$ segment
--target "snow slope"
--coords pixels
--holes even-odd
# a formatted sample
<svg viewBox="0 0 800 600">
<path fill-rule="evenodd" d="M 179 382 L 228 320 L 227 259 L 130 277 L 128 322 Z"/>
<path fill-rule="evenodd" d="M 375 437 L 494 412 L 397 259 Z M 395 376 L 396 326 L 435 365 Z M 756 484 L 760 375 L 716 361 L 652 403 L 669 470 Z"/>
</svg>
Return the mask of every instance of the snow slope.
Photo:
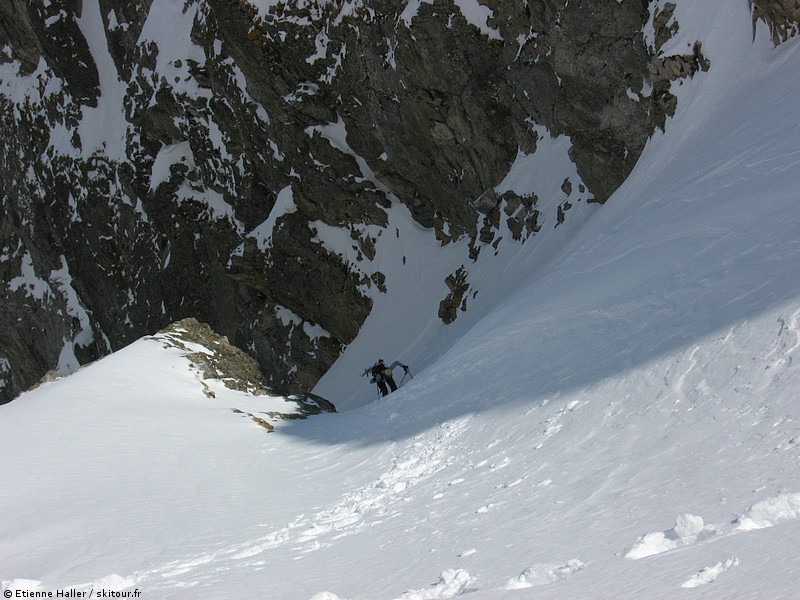
<svg viewBox="0 0 800 600">
<path fill-rule="evenodd" d="M 800 214 L 798 210 L 800 40 L 773 49 L 761 28 L 753 41 L 748 7 L 682 1 L 676 13 L 681 25 L 676 49 L 702 36 L 712 69 L 681 86 L 678 113 L 665 132 L 652 141 L 628 182 L 562 246 L 533 257 L 520 252 L 496 278 L 494 296 L 459 326 L 460 337 L 427 329 L 413 380 L 384 400 L 280 427 L 273 435 L 232 413 L 225 400 L 203 396 L 178 358 L 163 356 L 142 342 L 0 408 L 0 580 L 5 590 L 119 590 L 150 598 L 273 598 L 290 600 L 475 598 L 666 599 L 676 598 L 787 599 L 797 597 L 800 568 L 796 539 L 800 533 L 800 370 Z M 359 355 L 335 365 L 330 387 L 360 393 Z M 366 353 L 386 337 L 386 322 L 369 322 L 354 351 Z"/>
</svg>

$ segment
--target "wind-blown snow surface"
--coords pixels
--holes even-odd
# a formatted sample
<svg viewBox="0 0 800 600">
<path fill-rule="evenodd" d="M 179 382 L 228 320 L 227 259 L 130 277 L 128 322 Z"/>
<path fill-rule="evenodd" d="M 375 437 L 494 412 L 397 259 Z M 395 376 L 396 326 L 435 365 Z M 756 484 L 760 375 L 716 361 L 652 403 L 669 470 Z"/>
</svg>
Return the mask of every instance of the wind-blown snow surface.
<svg viewBox="0 0 800 600">
<path fill-rule="evenodd" d="M 746 5 L 715 12 L 705 3 L 681 2 L 679 45 L 695 41 L 700 30 L 713 68 L 681 87 L 678 115 L 648 148 L 626 185 L 557 253 L 531 267 L 520 253 L 509 272 L 498 275 L 496 298 L 514 290 L 436 359 L 417 366 L 414 378 L 389 398 L 342 413 L 286 424 L 272 435 L 207 399 L 180 377 L 169 379 L 169 360 L 142 373 L 145 356 L 121 353 L 0 407 L 0 579 L 4 588 L 140 590 L 142 598 L 272 598 L 292 600 L 469 598 L 736 598 L 795 598 L 798 590 L 800 517 L 800 213 L 797 209 L 800 151 L 797 100 L 800 95 L 800 43 L 795 39 L 774 50 L 761 29 L 753 42 Z M 359 377 L 340 368 L 338 377 Z"/>
</svg>

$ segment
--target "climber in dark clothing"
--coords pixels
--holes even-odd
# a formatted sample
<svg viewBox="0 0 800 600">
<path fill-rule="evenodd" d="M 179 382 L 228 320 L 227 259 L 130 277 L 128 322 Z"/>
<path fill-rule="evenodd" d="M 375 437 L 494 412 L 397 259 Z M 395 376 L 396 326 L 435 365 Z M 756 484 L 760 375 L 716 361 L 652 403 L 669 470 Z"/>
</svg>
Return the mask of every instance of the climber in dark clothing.
<svg viewBox="0 0 800 600">
<path fill-rule="evenodd" d="M 372 378 L 371 381 L 377 384 L 381 396 L 387 396 L 389 392 L 388 391 L 384 371 L 386 369 L 386 365 L 380 359 L 371 369 Z"/>
<path fill-rule="evenodd" d="M 401 366 L 408 374 L 408 366 L 403 364 L 398 361 L 394 362 L 391 367 L 387 367 L 383 360 L 379 359 L 373 366 L 370 371 L 372 375 L 372 382 L 376 383 L 382 396 L 386 396 L 390 393 L 388 387 L 392 392 L 396 391 L 398 387 L 393 377 L 393 373 L 392 369 Z"/>
</svg>

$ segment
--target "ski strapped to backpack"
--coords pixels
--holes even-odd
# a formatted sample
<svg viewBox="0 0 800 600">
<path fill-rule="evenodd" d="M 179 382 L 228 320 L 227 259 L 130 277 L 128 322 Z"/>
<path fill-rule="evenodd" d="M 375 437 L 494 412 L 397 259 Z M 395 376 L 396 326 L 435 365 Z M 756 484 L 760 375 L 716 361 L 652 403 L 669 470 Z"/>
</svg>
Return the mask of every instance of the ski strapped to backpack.
<svg viewBox="0 0 800 600">
<path fill-rule="evenodd" d="M 399 361 L 394 361 L 386 370 L 386 374 L 391 377 L 394 369 L 398 367 L 402 367 L 404 371 L 404 375 L 401 381 L 398 385 L 399 387 L 408 375 L 413 380 L 413 376 L 410 371 L 409 366 L 404 364 Z"/>
</svg>

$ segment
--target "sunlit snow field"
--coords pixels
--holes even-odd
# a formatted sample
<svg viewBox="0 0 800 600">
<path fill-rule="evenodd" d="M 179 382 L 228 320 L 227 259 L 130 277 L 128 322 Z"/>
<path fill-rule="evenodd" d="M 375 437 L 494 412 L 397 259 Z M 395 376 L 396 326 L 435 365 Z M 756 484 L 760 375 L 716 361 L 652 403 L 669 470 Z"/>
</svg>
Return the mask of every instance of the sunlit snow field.
<svg viewBox="0 0 800 600">
<path fill-rule="evenodd" d="M 361 334 L 315 389 L 342 411 L 280 424 L 272 434 L 230 411 L 233 406 L 256 412 L 259 401 L 219 389 L 216 398 L 206 397 L 184 358 L 145 339 L 74 374 L 25 394 L 0 410 L 0 579 L 3 590 L 137 590 L 142 598 L 271 598 L 291 600 L 496 599 L 670 599 L 674 598 L 787 599 L 798 597 L 800 516 L 800 123 L 800 41 L 796 38 L 774 49 L 763 26 L 754 35 L 747 3 L 681 1 L 675 13 L 681 29 L 666 51 L 680 52 L 700 37 L 712 68 L 677 88 L 678 113 L 650 143 L 630 178 L 603 207 L 584 207 L 568 233 L 542 243 L 506 244 L 468 268 L 479 294 L 452 327 L 434 317 L 441 292 L 413 286 L 451 272 L 457 245 L 424 262 L 434 236 L 410 223 L 402 205 L 392 208 L 389 232 L 380 240 L 389 293 L 377 303 Z M 380 401 L 360 371 L 377 357 L 409 363 L 414 374 L 397 392 Z M 555 170 L 570 168 L 558 160 L 560 140 L 550 140 Z M 503 184 L 522 187 L 528 176 L 522 169 Z M 419 267 L 392 270 L 404 254 Z"/>
</svg>

